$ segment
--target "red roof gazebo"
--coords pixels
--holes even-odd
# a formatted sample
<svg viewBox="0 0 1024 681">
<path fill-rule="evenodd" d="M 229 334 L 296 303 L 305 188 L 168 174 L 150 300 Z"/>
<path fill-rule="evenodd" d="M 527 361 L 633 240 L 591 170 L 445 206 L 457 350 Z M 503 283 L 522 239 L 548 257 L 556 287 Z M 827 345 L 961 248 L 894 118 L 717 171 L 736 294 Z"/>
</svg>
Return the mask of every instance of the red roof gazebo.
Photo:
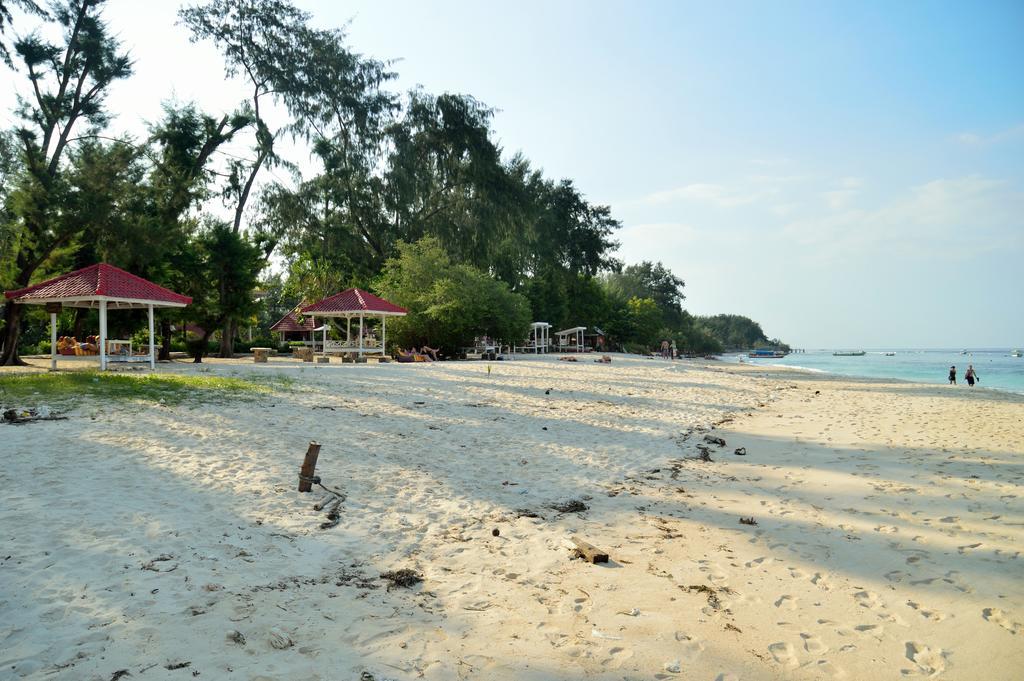
<svg viewBox="0 0 1024 681">
<path fill-rule="evenodd" d="M 300 312 L 298 307 L 289 312 L 268 329 L 273 333 L 280 333 L 282 343 L 287 339 L 287 334 L 294 333 L 299 333 L 303 334 L 303 341 L 313 340 L 310 337 L 315 328 L 315 321 L 310 317 L 305 317 L 300 322 L 299 318 Z"/>
<path fill-rule="evenodd" d="M 329 351 L 356 353 L 360 356 L 367 354 L 384 354 L 386 346 L 386 317 L 406 316 L 408 310 L 359 288 L 351 288 L 300 309 L 302 314 L 315 321 L 316 317 L 346 319 L 346 341 L 336 342 L 329 346 L 326 337 L 327 324 L 314 330 L 322 330 L 324 334 L 324 355 Z M 365 344 L 363 323 L 365 317 L 381 319 L 382 337 L 379 346 L 374 343 Z M 358 317 L 359 323 L 358 342 L 353 342 L 351 338 L 351 320 Z"/>
<path fill-rule="evenodd" d="M 5 292 L 5 297 L 19 304 L 37 304 L 46 305 L 51 317 L 51 368 L 56 369 L 57 346 L 56 329 L 56 314 L 63 307 L 99 309 L 99 355 L 101 370 L 107 368 L 107 309 L 147 309 L 150 339 L 148 360 L 151 368 L 155 367 L 155 354 L 153 308 L 184 307 L 192 302 L 192 298 L 178 294 L 154 283 L 108 264 L 100 263 L 22 289 Z"/>
</svg>

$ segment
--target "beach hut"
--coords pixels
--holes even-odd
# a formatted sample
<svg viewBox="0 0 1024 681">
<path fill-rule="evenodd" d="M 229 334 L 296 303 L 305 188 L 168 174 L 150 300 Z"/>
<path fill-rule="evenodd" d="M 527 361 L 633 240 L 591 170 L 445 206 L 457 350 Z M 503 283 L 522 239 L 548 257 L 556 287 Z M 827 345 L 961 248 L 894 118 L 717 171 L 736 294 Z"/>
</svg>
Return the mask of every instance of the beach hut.
<svg viewBox="0 0 1024 681">
<path fill-rule="evenodd" d="M 312 346 L 315 340 L 314 332 L 315 324 L 311 317 L 305 317 L 300 320 L 301 313 L 298 306 L 270 327 L 270 332 L 279 334 L 282 343 L 293 341 L 301 341 L 307 345 Z"/>
<path fill-rule="evenodd" d="M 530 326 L 529 336 L 523 345 L 513 348 L 513 351 L 527 351 L 537 353 L 547 353 L 550 345 L 550 329 L 552 325 L 546 322 L 532 322 Z"/>
<path fill-rule="evenodd" d="M 5 292 L 5 297 L 19 304 L 45 305 L 50 314 L 51 336 L 51 369 L 56 369 L 58 349 L 56 315 L 65 307 L 99 309 L 99 332 L 98 355 L 101 370 L 106 370 L 110 361 L 148 361 L 151 368 L 155 368 L 154 308 L 183 308 L 192 302 L 192 298 L 178 294 L 147 280 L 108 264 L 100 263 L 22 289 Z M 109 339 L 107 335 L 107 310 L 126 310 L 131 309 L 148 309 L 149 355 L 133 355 L 130 341 Z M 117 353 L 111 358 L 111 349 Z"/>
<path fill-rule="evenodd" d="M 328 341 L 324 330 L 323 354 L 334 352 L 356 354 L 360 357 L 369 354 L 384 354 L 386 350 L 386 318 L 391 317 L 406 316 L 407 310 L 368 292 L 357 288 L 350 288 L 301 309 L 302 314 L 310 317 L 315 327 L 315 319 L 346 319 L 346 337 L 344 341 Z M 381 338 L 379 342 L 375 339 L 366 339 L 364 335 L 364 319 L 380 319 L 381 325 Z M 353 319 L 358 320 L 358 339 L 352 340 L 352 323 Z"/>
<path fill-rule="evenodd" d="M 587 327 L 575 327 L 556 332 L 557 344 L 559 351 L 573 350 L 581 353 L 584 349 L 584 337 Z"/>
</svg>

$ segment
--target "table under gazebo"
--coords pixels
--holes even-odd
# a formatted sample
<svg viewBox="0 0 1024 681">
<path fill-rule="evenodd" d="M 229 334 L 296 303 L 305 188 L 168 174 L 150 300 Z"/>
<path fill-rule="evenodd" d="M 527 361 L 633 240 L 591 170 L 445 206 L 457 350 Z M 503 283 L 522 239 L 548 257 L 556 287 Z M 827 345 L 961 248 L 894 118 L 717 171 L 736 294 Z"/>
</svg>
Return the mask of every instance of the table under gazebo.
<svg viewBox="0 0 1024 681">
<path fill-rule="evenodd" d="M 327 324 L 315 329 L 323 333 L 323 343 L 322 352 L 325 357 L 330 352 L 356 354 L 360 357 L 369 354 L 386 354 L 386 318 L 391 317 L 406 316 L 407 310 L 366 291 L 356 288 L 350 288 L 301 309 L 301 313 L 312 318 L 335 319 L 346 319 L 346 337 L 344 341 L 327 341 Z M 368 318 L 381 320 L 381 342 L 368 342 L 364 337 L 364 322 Z M 358 320 L 358 338 L 354 341 L 352 337 L 352 320 Z"/>
<path fill-rule="evenodd" d="M 155 368 L 154 308 L 182 308 L 192 302 L 192 298 L 178 294 L 147 280 L 108 264 L 100 263 L 22 289 L 5 292 L 5 297 L 19 304 L 45 305 L 50 315 L 51 339 L 51 369 L 56 370 L 58 349 L 56 316 L 64 307 L 97 309 L 99 313 L 99 331 L 98 356 L 101 370 L 106 370 L 110 360 L 108 342 L 123 345 L 124 341 L 109 341 L 107 333 L 107 310 L 146 309 L 148 313 L 149 343 L 149 355 L 116 355 L 115 358 L 147 361 L 151 368 Z M 94 355 L 82 355 L 78 357 L 90 357 Z"/>
</svg>

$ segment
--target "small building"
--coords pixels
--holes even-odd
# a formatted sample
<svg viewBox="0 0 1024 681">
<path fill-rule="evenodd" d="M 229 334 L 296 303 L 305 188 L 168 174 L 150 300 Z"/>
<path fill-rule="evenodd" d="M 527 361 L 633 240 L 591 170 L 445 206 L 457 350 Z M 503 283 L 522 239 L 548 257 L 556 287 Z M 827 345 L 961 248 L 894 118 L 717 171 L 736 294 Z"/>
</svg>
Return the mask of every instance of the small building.
<svg viewBox="0 0 1024 681">
<path fill-rule="evenodd" d="M 314 334 L 315 324 L 312 317 L 302 317 L 300 311 L 301 304 L 287 314 L 270 327 L 270 332 L 279 334 L 282 343 L 298 341 L 310 346 L 314 344 Z"/>
</svg>

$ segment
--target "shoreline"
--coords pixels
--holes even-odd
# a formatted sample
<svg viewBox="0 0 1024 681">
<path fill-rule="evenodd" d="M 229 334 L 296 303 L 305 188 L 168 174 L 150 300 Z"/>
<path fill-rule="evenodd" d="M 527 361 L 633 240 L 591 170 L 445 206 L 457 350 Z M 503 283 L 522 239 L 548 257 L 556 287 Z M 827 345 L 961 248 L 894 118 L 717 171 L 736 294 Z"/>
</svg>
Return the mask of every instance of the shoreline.
<svg viewBox="0 0 1024 681">
<path fill-rule="evenodd" d="M 931 382 L 895 377 L 884 377 L 844 374 L 837 373 L 826 369 L 794 365 L 774 364 L 762 364 L 758 362 L 746 361 L 742 362 L 722 359 L 721 364 L 750 366 L 776 370 L 789 370 L 808 373 L 814 375 L 839 378 L 853 382 L 868 381 L 899 383 L 905 383 L 940 388 L 949 388 L 949 385 L 940 381 Z M 1024 397 L 1024 390 L 997 387 L 983 386 L 979 384 L 972 388 L 968 388 L 969 391 L 989 391 Z M 952 388 L 966 388 L 965 384 L 959 383 Z"/>
<path fill-rule="evenodd" d="M 216 375 L 288 374 L 298 385 L 246 404 L 118 405 L 80 404 L 67 421 L 6 427 L 10 451 L 0 481 L 8 491 L 0 521 L 11 558 L 3 562 L 3 668 L 19 679 L 108 679 L 119 669 L 145 679 L 168 665 L 186 663 L 205 676 L 257 680 L 371 675 L 377 679 L 707 678 L 712 679 L 972 678 L 983 665 L 988 679 L 1011 679 L 1024 661 L 1024 596 L 1018 579 L 1024 535 L 1020 452 L 1024 450 L 1024 398 L 976 391 L 967 398 L 929 384 L 853 381 L 779 368 L 699 360 L 670 362 L 613 356 L 611 365 L 558 362 L 554 357 L 498 362 L 302 367 L 301 363 L 210 360 L 198 369 Z M 323 495 L 294 492 L 298 464 L 310 438 L 323 443 L 317 475 L 346 494 L 339 527 L 319 530 L 324 515 L 311 507 Z M 611 554 L 611 563 L 597 566 L 571 558 L 571 536 L 581 537 Z M 380 572 L 415 569 L 425 581 L 408 589 L 386 589 Z M 710 463 L 697 457 L 704 434 L 725 438 L 726 447 L 710 446 Z M 588 508 L 563 514 L 549 506 L 574 499 Z M 158 372 L 192 373 L 195 364 L 159 365 Z"/>
</svg>

